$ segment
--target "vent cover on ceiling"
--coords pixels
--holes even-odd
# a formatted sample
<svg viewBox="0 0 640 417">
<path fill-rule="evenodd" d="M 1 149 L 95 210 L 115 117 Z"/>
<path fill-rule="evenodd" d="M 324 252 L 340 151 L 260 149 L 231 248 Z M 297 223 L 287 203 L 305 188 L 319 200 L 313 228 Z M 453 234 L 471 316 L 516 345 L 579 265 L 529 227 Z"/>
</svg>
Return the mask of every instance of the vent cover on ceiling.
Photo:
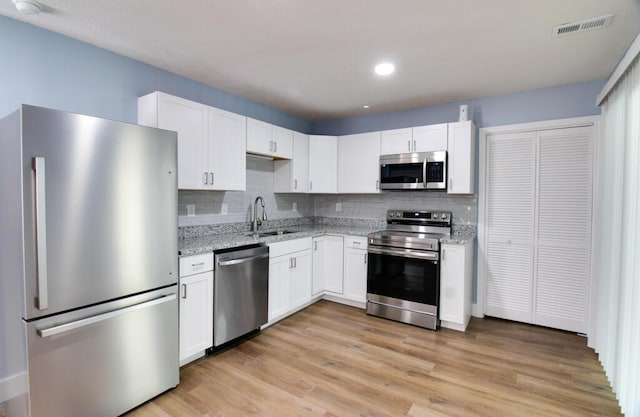
<svg viewBox="0 0 640 417">
<path fill-rule="evenodd" d="M 607 15 L 581 21 L 569 23 L 554 27 L 553 36 L 559 36 L 574 33 L 592 30 L 601 28 L 609 24 L 613 15 Z"/>
</svg>

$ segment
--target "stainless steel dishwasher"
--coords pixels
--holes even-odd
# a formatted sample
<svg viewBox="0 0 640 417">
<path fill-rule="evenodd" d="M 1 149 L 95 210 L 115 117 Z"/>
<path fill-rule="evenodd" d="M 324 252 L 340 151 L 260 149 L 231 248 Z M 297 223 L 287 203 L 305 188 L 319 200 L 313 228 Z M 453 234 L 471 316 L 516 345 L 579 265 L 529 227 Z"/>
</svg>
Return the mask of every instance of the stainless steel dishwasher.
<svg viewBox="0 0 640 417">
<path fill-rule="evenodd" d="M 253 246 L 233 249 L 228 251 L 215 253 L 214 291 L 213 344 L 216 347 L 259 328 L 268 321 L 269 246 Z"/>
</svg>

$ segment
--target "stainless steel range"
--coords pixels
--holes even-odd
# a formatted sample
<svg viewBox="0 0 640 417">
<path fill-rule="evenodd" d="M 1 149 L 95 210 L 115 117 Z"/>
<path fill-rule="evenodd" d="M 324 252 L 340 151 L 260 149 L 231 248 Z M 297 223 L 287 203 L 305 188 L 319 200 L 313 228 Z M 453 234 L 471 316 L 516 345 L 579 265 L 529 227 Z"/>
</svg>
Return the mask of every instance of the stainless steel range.
<svg viewBox="0 0 640 417">
<path fill-rule="evenodd" d="M 367 309 L 367 314 L 378 316 L 435 330 L 439 322 L 438 316 L 440 277 L 439 261 L 440 257 L 440 238 L 451 234 L 451 212 L 441 212 L 397 210 L 387 210 L 387 226 L 385 230 L 368 235 Z"/>
</svg>

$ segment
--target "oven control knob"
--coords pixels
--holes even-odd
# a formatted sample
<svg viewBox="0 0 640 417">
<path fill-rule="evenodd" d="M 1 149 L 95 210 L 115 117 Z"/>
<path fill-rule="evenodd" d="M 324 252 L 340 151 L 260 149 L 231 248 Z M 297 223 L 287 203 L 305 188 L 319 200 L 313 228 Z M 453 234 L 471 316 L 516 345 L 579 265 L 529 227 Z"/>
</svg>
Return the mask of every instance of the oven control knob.
<svg viewBox="0 0 640 417">
<path fill-rule="evenodd" d="M 395 213 L 394 212 L 390 212 L 389 216 L 392 217 L 394 217 Z"/>
<path fill-rule="evenodd" d="M 401 216 L 401 212 L 397 212 L 396 215 L 396 217 L 400 218 Z"/>
<path fill-rule="evenodd" d="M 439 215 L 438 213 L 434 213 L 433 216 L 434 219 L 438 219 Z"/>
<path fill-rule="evenodd" d="M 444 221 L 447 217 L 447 216 L 444 212 L 441 216 L 441 217 Z"/>
</svg>

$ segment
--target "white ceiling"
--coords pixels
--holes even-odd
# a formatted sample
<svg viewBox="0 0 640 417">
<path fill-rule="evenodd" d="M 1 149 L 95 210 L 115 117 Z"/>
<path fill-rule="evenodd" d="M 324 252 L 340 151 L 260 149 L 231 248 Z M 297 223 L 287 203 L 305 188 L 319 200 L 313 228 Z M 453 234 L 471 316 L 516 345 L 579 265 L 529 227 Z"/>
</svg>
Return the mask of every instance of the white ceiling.
<svg viewBox="0 0 640 417">
<path fill-rule="evenodd" d="M 37 16 L 19 15 L 10 0 L 0 0 L 0 14 L 46 28 L 235 94 L 311 120 L 323 120 L 363 114 L 391 111 L 607 78 L 640 30 L 640 0 L 233 0 L 120 0 L 98 1 L 76 0 L 38 0 L 45 11 Z M 613 13 L 611 24 L 603 29 L 557 37 L 552 36 L 553 26 Z M 397 69 L 395 75 L 383 79 L 372 72 L 373 66 L 381 60 L 394 61 Z"/>
</svg>

